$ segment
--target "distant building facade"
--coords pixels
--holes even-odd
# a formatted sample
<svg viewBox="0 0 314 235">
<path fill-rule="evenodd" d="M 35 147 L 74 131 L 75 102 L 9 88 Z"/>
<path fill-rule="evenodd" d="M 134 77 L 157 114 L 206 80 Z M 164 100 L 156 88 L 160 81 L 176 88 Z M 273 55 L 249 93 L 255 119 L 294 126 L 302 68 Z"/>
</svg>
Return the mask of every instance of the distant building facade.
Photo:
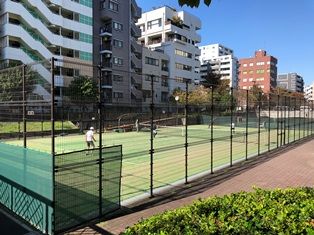
<svg viewBox="0 0 314 235">
<path fill-rule="evenodd" d="M 238 88 L 243 89 L 250 90 L 255 84 L 262 89 L 264 93 L 270 93 L 271 89 L 276 87 L 277 81 L 277 59 L 271 55 L 267 55 L 266 51 L 262 50 L 255 51 L 254 57 L 250 58 L 244 58 L 239 60 L 239 75 Z"/>
<path fill-rule="evenodd" d="M 141 36 L 141 31 L 135 24 L 141 16 L 141 8 L 138 7 L 135 0 L 111 1 L 93 1 L 93 5 L 94 24 L 93 31 L 94 35 L 93 42 L 93 64 L 101 66 L 102 76 L 103 80 L 102 87 L 106 104 L 124 104 L 129 105 L 141 103 L 142 99 L 141 85 L 142 81 L 142 46 L 137 43 L 137 38 Z"/>
<path fill-rule="evenodd" d="M 151 103 L 152 99 L 152 94 L 151 90 L 152 86 L 152 79 L 153 77 L 154 99 L 154 103 L 167 103 L 169 96 L 169 71 L 168 67 L 169 63 L 169 57 L 161 51 L 151 50 L 145 47 L 143 49 L 143 66 L 142 64 L 143 70 L 143 81 L 142 85 L 143 95 L 143 103 L 147 103 L 147 104 Z"/>
<path fill-rule="evenodd" d="M 200 69 L 200 78 L 202 81 L 206 77 L 209 72 L 220 74 L 222 80 L 229 80 L 229 86 L 235 88 L 237 87 L 238 75 L 238 60 L 233 54 L 233 50 L 226 47 L 220 44 L 212 44 L 200 47 L 201 52 L 200 59 L 201 66 Z"/>
<path fill-rule="evenodd" d="M 56 99 L 60 99 L 63 87 L 68 86 L 64 83 L 70 80 L 75 76 L 88 76 L 92 77 L 93 73 L 79 68 L 75 69 L 70 63 L 90 66 L 92 64 L 93 40 L 93 0 L 77 1 L 54 1 L 53 5 L 50 1 L 21 1 L 3 0 L 1 3 L 0 15 L 1 21 L 0 32 L 1 30 L 0 41 L 1 45 L 0 52 L 0 64 L 1 68 L 22 64 L 35 64 L 31 67 L 38 72 L 40 83 L 35 86 L 34 93 L 42 97 L 46 97 L 50 98 L 50 90 L 40 84 L 51 83 L 51 74 L 49 66 L 45 66 L 40 62 L 54 57 L 61 61 L 67 61 L 67 63 L 55 63 L 55 87 Z"/>
<path fill-rule="evenodd" d="M 305 87 L 305 97 L 307 100 L 314 101 L 314 83 L 310 85 Z"/>
<path fill-rule="evenodd" d="M 289 73 L 285 74 L 282 74 L 278 75 L 277 80 L 277 87 L 280 87 L 289 90 L 289 91 L 303 93 L 304 91 L 304 82 L 302 76 L 301 76 L 296 73 Z"/>
<path fill-rule="evenodd" d="M 172 8 L 167 6 L 162 6 L 164 7 L 156 8 L 148 12 L 143 13 L 141 19 L 139 19 L 137 24 L 141 29 L 143 35 L 139 38 L 139 42 L 146 47 L 162 50 L 169 58 L 169 77 L 171 78 L 168 83 L 170 92 L 177 88 L 184 89 L 186 79 L 193 80 L 199 80 L 199 70 L 200 64 L 199 60 L 200 50 L 197 45 L 197 44 L 201 42 L 201 37 L 197 32 L 201 27 L 201 22 L 199 18 L 184 11 L 179 11 L 179 12 Z"/>
</svg>

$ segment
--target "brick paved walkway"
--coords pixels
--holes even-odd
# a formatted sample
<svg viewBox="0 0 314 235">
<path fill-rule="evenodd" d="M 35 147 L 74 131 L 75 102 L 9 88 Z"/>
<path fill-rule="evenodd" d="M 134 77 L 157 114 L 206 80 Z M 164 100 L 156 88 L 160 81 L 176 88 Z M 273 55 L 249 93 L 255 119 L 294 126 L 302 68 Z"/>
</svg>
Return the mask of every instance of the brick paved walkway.
<svg viewBox="0 0 314 235">
<path fill-rule="evenodd" d="M 253 186 L 267 189 L 303 186 L 314 187 L 314 140 L 300 144 L 290 146 L 271 154 L 258 157 L 224 170 L 222 170 L 212 175 L 207 176 L 195 182 L 191 182 L 189 185 L 178 187 L 162 197 L 158 196 L 139 205 L 133 205 L 132 208 L 126 208 L 124 214 L 112 219 L 73 232 L 70 234 L 118 234 L 123 231 L 126 227 L 132 225 L 142 218 L 146 218 L 157 213 L 189 204 L 195 199 L 208 197 L 214 195 L 222 195 L 240 191 L 251 191 Z"/>
</svg>

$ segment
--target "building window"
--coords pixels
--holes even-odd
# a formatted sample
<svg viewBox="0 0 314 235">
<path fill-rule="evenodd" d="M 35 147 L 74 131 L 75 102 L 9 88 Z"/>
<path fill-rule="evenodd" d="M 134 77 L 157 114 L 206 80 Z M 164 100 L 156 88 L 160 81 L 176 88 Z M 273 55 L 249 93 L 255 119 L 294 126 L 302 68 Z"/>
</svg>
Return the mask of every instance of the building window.
<svg viewBox="0 0 314 235">
<path fill-rule="evenodd" d="M 113 46 L 118 48 L 122 48 L 123 46 L 123 41 L 115 39 L 113 41 Z"/>
<path fill-rule="evenodd" d="M 176 69 L 190 71 L 192 70 L 192 67 L 188 65 L 177 63 L 176 64 Z"/>
<path fill-rule="evenodd" d="M 249 78 L 249 80 L 251 83 L 254 79 L 253 78 Z"/>
<path fill-rule="evenodd" d="M 83 5 L 88 7 L 92 8 L 92 0 L 78 0 L 80 1 L 76 0 L 74 1 L 77 2 L 78 2 Z"/>
<path fill-rule="evenodd" d="M 243 74 L 247 74 L 247 71 L 243 71 Z"/>
<path fill-rule="evenodd" d="M 110 0 L 109 1 L 109 9 L 113 11 L 118 12 L 119 10 L 119 5 L 116 1 Z"/>
<path fill-rule="evenodd" d="M 243 82 L 247 82 L 247 79 L 243 79 Z"/>
<path fill-rule="evenodd" d="M 113 75 L 113 81 L 122 82 L 123 80 L 123 76 L 122 75 L 114 74 Z"/>
<path fill-rule="evenodd" d="M 259 77 L 261 78 L 256 78 L 256 81 L 264 81 L 264 77 Z"/>
<path fill-rule="evenodd" d="M 113 97 L 116 98 L 123 98 L 123 93 L 121 92 L 113 92 Z"/>
<path fill-rule="evenodd" d="M 251 70 L 250 69 L 249 74 L 253 74 L 253 70 Z"/>
<path fill-rule="evenodd" d="M 79 39 L 80 41 L 92 44 L 93 40 L 93 39 L 92 35 L 87 34 L 83 33 L 80 32 L 79 35 Z"/>
<path fill-rule="evenodd" d="M 243 67 L 247 67 L 247 64 L 243 64 Z"/>
<path fill-rule="evenodd" d="M 117 22 L 113 22 L 113 28 L 118 31 L 122 31 L 123 29 L 123 25 Z"/>
<path fill-rule="evenodd" d="M 256 72 L 257 74 L 262 73 L 264 73 L 264 70 L 262 69 L 258 69 L 260 70 L 256 70 Z"/>
<path fill-rule="evenodd" d="M 159 60 L 149 57 L 145 57 L 145 63 L 150 65 L 159 66 Z"/>
<path fill-rule="evenodd" d="M 243 89 L 247 89 L 247 86 L 243 86 Z"/>
<path fill-rule="evenodd" d="M 175 79 L 176 82 L 181 83 L 185 83 L 186 80 L 189 80 L 187 78 L 179 77 L 176 76 Z"/>
<path fill-rule="evenodd" d="M 154 28 L 162 26 L 161 25 L 161 18 L 157 19 L 150 21 L 147 22 L 147 29 L 150 29 Z"/>
<path fill-rule="evenodd" d="M 249 66 L 253 66 L 255 64 L 251 63 L 250 62 Z"/>
<path fill-rule="evenodd" d="M 79 53 L 79 58 L 82 60 L 88 61 L 92 61 L 92 53 L 81 51 Z"/>
<path fill-rule="evenodd" d="M 118 57 L 113 57 L 113 64 L 121 66 L 123 65 L 123 59 Z"/>
<path fill-rule="evenodd" d="M 188 58 L 192 58 L 192 54 L 178 49 L 175 49 L 175 54 L 181 56 Z"/>
<path fill-rule="evenodd" d="M 264 65 L 266 63 L 264 62 L 257 62 L 256 65 Z"/>
<path fill-rule="evenodd" d="M 92 26 L 93 24 L 93 19 L 91 17 L 83 15 L 84 14 L 80 14 L 79 17 L 79 22 L 85 24 Z"/>
<path fill-rule="evenodd" d="M 145 32 L 145 24 L 142 24 L 138 26 L 141 30 L 143 32 Z"/>
</svg>

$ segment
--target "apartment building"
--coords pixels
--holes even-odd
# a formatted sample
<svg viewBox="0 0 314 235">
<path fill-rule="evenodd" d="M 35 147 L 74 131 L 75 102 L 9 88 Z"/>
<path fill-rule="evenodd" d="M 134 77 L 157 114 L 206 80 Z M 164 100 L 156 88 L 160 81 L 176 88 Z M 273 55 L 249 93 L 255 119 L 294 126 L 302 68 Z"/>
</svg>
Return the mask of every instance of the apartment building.
<svg viewBox="0 0 314 235">
<path fill-rule="evenodd" d="M 82 63 L 88 65 L 92 63 L 93 24 L 92 11 L 92 0 L 77 1 L 43 0 L 2 0 L 0 15 L 1 26 L 0 38 L 1 52 L 0 58 L 1 68 L 18 64 L 28 64 L 33 63 L 54 57 L 58 59 Z M 64 77 L 72 77 L 75 75 L 92 75 L 92 71 L 80 71 L 79 69 L 67 68 L 60 63 L 56 69 L 56 91 L 59 95 L 64 85 Z M 41 63 L 33 66 L 40 76 L 44 83 L 51 83 L 51 75 L 49 66 L 45 66 Z M 50 97 L 48 90 L 44 89 L 41 85 L 38 84 L 34 92 L 43 97 Z"/>
<path fill-rule="evenodd" d="M 191 81 L 199 80 L 199 75 L 200 61 L 199 63 L 200 50 L 197 45 L 201 42 L 201 36 L 197 33 L 201 26 L 201 22 L 199 18 L 184 11 L 178 11 L 168 6 L 165 6 L 156 8 L 148 12 L 143 13 L 137 24 L 141 29 L 142 34 L 139 40 L 141 44 L 150 48 L 159 49 L 163 51 L 169 58 L 169 77 L 171 78 L 168 83 L 170 93 L 176 88 L 185 89 L 185 83 L 186 79 L 193 80 Z"/>
<path fill-rule="evenodd" d="M 94 43 L 93 52 L 94 58 L 93 63 L 101 66 L 103 82 L 102 87 L 104 94 L 106 104 L 124 104 L 128 105 L 141 103 L 143 95 L 141 90 L 142 82 L 142 46 L 137 43 L 137 38 L 141 36 L 141 31 L 135 24 L 141 16 L 141 10 L 134 0 L 125 0 L 121 1 L 113 0 L 104 0 L 102 1 L 94 1 L 93 13 L 94 17 Z"/>
<path fill-rule="evenodd" d="M 238 75 L 238 60 L 233 54 L 233 50 L 226 47 L 220 44 L 208 44 L 210 45 L 200 46 L 201 54 L 199 58 L 201 63 L 200 72 L 201 82 L 205 78 L 209 72 L 220 74 L 222 80 L 229 80 L 229 86 L 235 88 L 237 87 Z"/>
<path fill-rule="evenodd" d="M 305 98 L 310 101 L 314 101 L 314 83 L 310 85 L 305 87 L 305 93 L 304 91 L 305 95 Z"/>
<path fill-rule="evenodd" d="M 285 74 L 281 74 L 277 76 L 277 87 L 281 87 L 290 91 L 294 92 L 298 92 L 303 93 L 304 91 L 304 82 L 302 76 L 301 76 L 296 73 L 289 73 Z"/>
<path fill-rule="evenodd" d="M 158 104 L 163 103 L 167 103 L 169 96 L 169 71 L 168 67 L 169 63 L 169 58 L 163 51 L 159 50 L 152 50 L 145 47 L 143 49 L 143 82 L 142 86 L 143 92 L 143 102 L 147 104 L 151 103 L 152 99 L 152 78 L 153 76 L 154 103 Z"/>
<path fill-rule="evenodd" d="M 277 73 L 277 60 L 274 56 L 269 55 L 263 50 L 259 50 L 255 52 L 254 57 L 250 58 L 244 58 L 239 60 L 239 76 L 238 87 L 241 89 L 245 89 L 250 90 L 255 84 L 262 89 L 264 93 L 270 93 L 271 89 L 276 87 Z"/>
</svg>

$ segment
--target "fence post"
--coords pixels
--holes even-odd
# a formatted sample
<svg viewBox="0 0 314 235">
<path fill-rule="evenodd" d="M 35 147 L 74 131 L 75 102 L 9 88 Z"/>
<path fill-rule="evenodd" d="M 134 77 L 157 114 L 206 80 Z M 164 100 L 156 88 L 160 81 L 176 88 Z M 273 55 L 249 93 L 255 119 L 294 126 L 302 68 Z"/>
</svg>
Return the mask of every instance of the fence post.
<svg viewBox="0 0 314 235">
<path fill-rule="evenodd" d="M 307 112 L 307 136 L 309 136 L 310 132 L 310 103 L 311 102 L 307 101 L 307 108 L 308 106 L 307 110 L 308 114 Z"/>
<path fill-rule="evenodd" d="M 52 232 L 54 232 L 55 226 L 55 220 L 56 222 L 55 213 L 56 208 L 55 201 L 55 192 L 56 194 L 55 188 L 56 184 L 55 186 L 55 101 L 54 103 L 55 95 L 55 88 L 54 90 L 55 82 L 55 76 L 54 72 L 55 66 L 55 59 L 53 56 L 51 59 L 51 144 L 52 164 L 52 180 L 53 190 L 52 201 L 53 205 L 52 220 Z"/>
<path fill-rule="evenodd" d="M 271 113 L 271 95 L 269 92 L 268 103 L 268 111 L 269 115 L 268 120 L 268 151 L 270 151 L 270 133 L 271 129 L 270 129 Z"/>
<path fill-rule="evenodd" d="M 301 108 L 301 98 L 299 98 L 299 139 L 298 140 L 302 139 L 301 138 L 301 111 L 300 106 Z"/>
<path fill-rule="evenodd" d="M 26 84 L 26 66 L 28 65 L 23 65 L 23 78 L 22 85 L 23 93 L 22 91 L 23 99 L 22 97 L 23 101 L 23 147 L 26 148 L 27 146 L 27 132 L 26 134 L 27 129 L 26 124 L 27 126 L 26 117 L 26 88 L 25 90 Z"/>
<path fill-rule="evenodd" d="M 261 100 L 262 96 L 261 92 L 259 92 L 258 101 L 258 153 L 257 153 L 259 157 L 260 153 L 260 129 L 261 119 L 260 121 L 261 117 Z"/>
<path fill-rule="evenodd" d="M 280 98 L 278 94 L 277 96 L 277 149 L 279 146 L 279 98 Z"/>
<path fill-rule="evenodd" d="M 211 150 L 210 154 L 211 162 L 211 174 L 213 174 L 214 173 L 213 168 L 213 160 L 214 162 L 213 155 L 213 146 L 214 138 L 213 134 L 214 135 L 213 129 L 214 119 L 213 121 L 214 115 L 214 98 L 213 91 L 214 93 L 214 88 L 215 87 L 211 86 L 211 124 L 210 122 L 211 128 L 211 140 L 210 138 L 211 146 Z"/>
<path fill-rule="evenodd" d="M 290 110 L 291 104 L 291 96 L 289 96 L 289 100 L 288 105 L 289 109 L 288 107 L 288 127 L 287 125 L 288 129 L 287 131 L 288 131 L 287 141 L 289 145 L 290 141 L 290 112 L 291 108 Z"/>
<path fill-rule="evenodd" d="M 294 99 L 294 141 L 295 143 L 296 135 L 296 128 L 295 130 L 296 126 L 296 96 Z"/>
<path fill-rule="evenodd" d="M 235 125 L 234 127 L 233 118 L 233 87 L 231 87 L 231 98 L 230 111 L 231 109 L 230 115 L 231 117 L 230 122 L 231 120 L 230 127 L 230 167 L 232 167 L 233 163 L 233 132 Z"/>
<path fill-rule="evenodd" d="M 313 135 L 313 107 L 314 109 L 313 105 L 314 101 L 312 99 L 311 104 L 311 135 Z"/>
<path fill-rule="evenodd" d="M 153 131 L 154 125 L 154 75 L 151 75 L 151 103 L 150 107 L 151 111 L 151 128 L 150 132 L 151 136 L 150 141 L 150 197 L 154 197 L 153 192 L 153 165 L 154 147 L 154 135 Z"/>
<path fill-rule="evenodd" d="M 306 132 L 305 127 L 306 129 L 306 114 L 305 109 L 306 111 L 305 105 L 306 107 L 306 102 L 304 98 L 303 99 L 303 138 L 305 138 Z"/>
<path fill-rule="evenodd" d="M 185 106 L 185 182 L 187 185 L 188 181 L 188 93 L 189 89 L 188 88 L 188 84 L 189 80 L 187 79 L 186 78 L 186 83 Z"/>
<path fill-rule="evenodd" d="M 286 111 L 287 103 L 287 98 L 288 97 L 284 96 L 284 111 L 283 126 L 283 130 L 284 128 L 283 135 L 283 145 L 287 144 L 286 143 L 286 117 L 287 117 L 286 113 L 287 109 Z"/>
<path fill-rule="evenodd" d="M 245 150 L 246 148 L 245 153 L 246 151 L 245 156 L 245 160 L 248 160 L 248 126 L 249 110 L 249 90 L 246 90 L 246 125 L 245 140 L 245 147 L 246 145 Z"/>
<path fill-rule="evenodd" d="M 101 67 L 100 65 L 97 67 L 98 69 L 99 74 L 98 79 L 99 77 L 98 82 L 99 86 L 98 87 L 98 111 L 99 139 L 99 216 L 102 216 L 102 212 L 103 208 L 102 209 L 103 202 L 102 195 L 103 191 L 102 176 L 103 175 L 102 168 L 103 159 L 102 154 L 102 128 L 103 130 L 102 121 L 102 101 L 103 97 L 102 92 L 102 74 Z"/>
</svg>

